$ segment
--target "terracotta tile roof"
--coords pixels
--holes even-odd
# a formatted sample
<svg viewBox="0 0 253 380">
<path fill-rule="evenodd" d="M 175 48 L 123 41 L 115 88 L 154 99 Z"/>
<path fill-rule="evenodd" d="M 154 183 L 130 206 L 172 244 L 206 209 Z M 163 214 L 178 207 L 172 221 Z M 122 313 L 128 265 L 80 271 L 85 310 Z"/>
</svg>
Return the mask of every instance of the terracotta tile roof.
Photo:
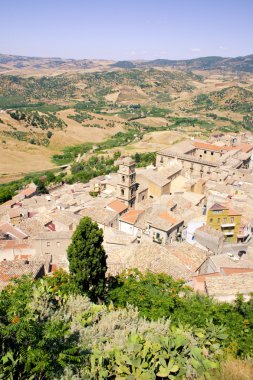
<svg viewBox="0 0 253 380">
<path fill-rule="evenodd" d="M 12 218 L 18 217 L 23 215 L 24 210 L 20 207 L 14 207 L 16 208 L 11 208 L 8 212 L 9 217 Z"/>
<path fill-rule="evenodd" d="M 228 211 L 228 215 L 231 216 L 238 216 L 242 214 L 240 212 L 233 209 L 229 209 Z"/>
<path fill-rule="evenodd" d="M 213 273 L 207 274 L 194 276 L 193 279 L 198 282 L 203 282 L 207 279 L 205 278 L 216 276 L 221 276 L 221 273 L 217 272 Z"/>
<path fill-rule="evenodd" d="M 253 272 L 253 268 L 220 268 L 222 273 L 225 275 L 229 276 L 235 274 L 244 273 Z"/>
<path fill-rule="evenodd" d="M 223 297 L 230 296 L 236 296 L 238 293 L 243 294 L 251 294 L 253 287 L 253 272 L 251 273 L 243 273 L 231 275 L 230 276 L 212 277 L 207 278 L 205 282 L 206 287 L 206 291 L 209 296 Z"/>
<path fill-rule="evenodd" d="M 215 271 L 220 271 L 222 267 L 223 268 L 248 268 L 252 269 L 253 267 L 253 254 L 249 253 L 246 254 L 241 257 L 242 258 L 238 260 L 233 256 L 229 256 L 228 254 L 224 253 L 225 254 L 213 255 L 215 256 L 211 256 L 206 260 L 210 260 L 215 269 Z"/>
<path fill-rule="evenodd" d="M 142 210 L 130 210 L 119 219 L 122 221 L 131 224 L 135 224 L 138 218 L 144 211 Z"/>
<path fill-rule="evenodd" d="M 215 151 L 223 151 L 240 150 L 246 153 L 250 152 L 253 148 L 253 145 L 245 143 L 234 146 L 230 146 L 224 145 L 225 146 L 220 146 L 213 144 L 198 141 L 194 141 L 193 144 L 196 148 L 203 149 L 205 149 Z"/>
<path fill-rule="evenodd" d="M 11 238 L 18 239 L 24 239 L 28 237 L 28 235 L 24 232 L 18 228 L 13 226 L 9 223 L 2 222 L 4 223 L 0 223 L 0 232 L 5 235 L 9 235 Z"/>
<path fill-rule="evenodd" d="M 15 255 L 14 260 L 29 260 L 32 256 L 33 255 L 27 254 L 18 254 L 20 255 Z"/>
<path fill-rule="evenodd" d="M 220 211 L 228 209 L 228 207 L 222 205 L 217 203 L 216 203 L 208 210 L 213 211 L 217 211 L 222 210 Z"/>
<path fill-rule="evenodd" d="M 176 257 L 181 263 L 181 265 L 186 267 L 194 273 L 205 260 L 207 256 L 207 252 L 202 250 L 195 246 L 193 246 L 187 243 L 188 242 L 184 242 L 182 243 L 181 243 L 177 246 L 168 246 L 168 253 L 171 254 Z"/>
<path fill-rule="evenodd" d="M 0 288 L 2 288 L 7 285 L 10 281 L 12 279 L 21 277 L 23 275 L 31 275 L 34 279 L 35 277 L 36 279 L 39 274 L 44 274 L 44 265 L 45 264 L 37 262 L 21 261 L 16 260 L 18 261 L 4 261 L 0 262 Z"/>
<path fill-rule="evenodd" d="M 172 216 L 168 213 L 167 212 L 163 212 L 158 215 L 158 216 L 163 219 L 167 221 L 168 221 L 173 224 L 177 223 L 177 219 Z"/>
<path fill-rule="evenodd" d="M 98 209 L 98 207 L 93 206 L 95 207 L 89 207 L 82 210 L 81 210 L 79 214 L 83 217 L 89 217 L 94 221 L 100 224 L 104 225 L 108 225 L 112 223 L 118 218 L 118 214 L 115 212 L 104 208 L 100 209 Z"/>
<path fill-rule="evenodd" d="M 125 157 L 121 157 L 118 161 L 119 164 L 121 164 L 129 166 L 135 164 L 134 160 L 131 157 L 127 156 Z"/>
<path fill-rule="evenodd" d="M 31 185 L 29 186 L 21 191 L 20 191 L 18 195 L 21 195 L 25 197 L 28 197 L 35 193 L 37 188 L 35 185 Z"/>
<path fill-rule="evenodd" d="M 214 144 L 207 143 L 196 141 L 194 141 L 193 144 L 196 148 L 203 149 L 205 149 L 215 151 L 220 151 L 225 147 L 220 146 L 212 145 Z"/>
<path fill-rule="evenodd" d="M 118 213 L 120 213 L 126 211 L 128 208 L 129 207 L 122 202 L 118 200 L 115 200 L 113 201 L 106 206 L 110 208 L 114 211 Z"/>
<path fill-rule="evenodd" d="M 250 152 L 253 148 L 253 145 L 245 143 L 246 144 L 240 144 L 238 147 L 239 149 L 246 153 Z"/>
<path fill-rule="evenodd" d="M 0 248 L 3 249 L 26 249 L 31 248 L 30 243 L 26 240 L 3 240 L 0 244 Z"/>
</svg>

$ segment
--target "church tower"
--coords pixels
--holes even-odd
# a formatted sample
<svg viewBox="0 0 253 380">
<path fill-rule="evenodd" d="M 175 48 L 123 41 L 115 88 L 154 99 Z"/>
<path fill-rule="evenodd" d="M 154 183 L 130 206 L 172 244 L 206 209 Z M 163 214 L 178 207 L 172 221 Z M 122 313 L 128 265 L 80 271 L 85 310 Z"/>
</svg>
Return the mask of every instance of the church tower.
<svg viewBox="0 0 253 380">
<path fill-rule="evenodd" d="M 119 173 L 119 181 L 117 185 L 117 198 L 121 201 L 128 205 L 128 207 L 132 208 L 135 206 L 136 194 L 136 187 L 137 189 L 136 179 L 135 162 L 129 157 L 125 157 L 120 161 L 119 166 L 118 175 Z"/>
</svg>

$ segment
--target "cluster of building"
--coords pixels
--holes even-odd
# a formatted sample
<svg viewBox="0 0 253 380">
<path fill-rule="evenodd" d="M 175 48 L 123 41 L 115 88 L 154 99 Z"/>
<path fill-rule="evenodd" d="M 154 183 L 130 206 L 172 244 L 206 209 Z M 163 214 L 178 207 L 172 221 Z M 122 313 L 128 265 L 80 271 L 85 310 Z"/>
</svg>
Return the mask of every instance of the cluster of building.
<svg viewBox="0 0 253 380">
<path fill-rule="evenodd" d="M 4 287 L 11 279 L 28 273 L 36 278 L 61 268 L 68 270 L 67 249 L 71 241 L 71 237 L 81 218 L 87 216 L 97 223 L 104 233 L 104 246 L 107 253 L 108 275 L 116 275 L 129 268 L 137 268 L 142 271 L 162 272 L 177 278 L 182 278 L 196 290 L 220 300 L 233 300 L 239 292 L 248 298 L 253 289 L 253 245 L 251 241 L 253 224 L 253 144 L 250 134 L 232 136 L 222 135 L 213 137 L 210 141 L 190 140 L 184 141 L 157 152 L 156 165 L 145 168 L 136 168 L 135 162 L 129 157 L 121 157 L 115 164 L 119 166 L 118 172 L 95 178 L 88 183 L 63 184 L 49 190 L 47 195 L 38 195 L 35 184 L 30 185 L 0 207 L 0 288 Z"/>
</svg>

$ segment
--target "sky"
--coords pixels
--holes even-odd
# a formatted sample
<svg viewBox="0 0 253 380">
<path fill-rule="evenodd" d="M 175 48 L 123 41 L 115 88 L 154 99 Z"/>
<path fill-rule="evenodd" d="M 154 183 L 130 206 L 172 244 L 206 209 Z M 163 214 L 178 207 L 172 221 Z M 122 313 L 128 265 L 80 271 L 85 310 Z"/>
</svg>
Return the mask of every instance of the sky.
<svg viewBox="0 0 253 380">
<path fill-rule="evenodd" d="M 0 0 L 0 53 L 44 57 L 56 57 L 82 59 L 102 59 L 127 60 L 164 58 L 168 59 L 183 59 L 214 55 L 234 57 L 253 53 L 253 0 Z"/>
</svg>

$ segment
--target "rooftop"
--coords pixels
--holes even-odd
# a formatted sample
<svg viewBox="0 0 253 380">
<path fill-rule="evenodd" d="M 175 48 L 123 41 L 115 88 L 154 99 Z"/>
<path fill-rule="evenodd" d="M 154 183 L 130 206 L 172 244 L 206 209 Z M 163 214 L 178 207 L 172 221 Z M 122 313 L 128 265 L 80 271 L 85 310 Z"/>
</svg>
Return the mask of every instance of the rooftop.
<svg viewBox="0 0 253 380">
<path fill-rule="evenodd" d="M 111 202 L 106 206 L 108 207 L 114 211 L 118 213 L 121 213 L 127 210 L 128 208 L 128 206 L 122 202 L 118 200 L 115 200 Z"/>
<path fill-rule="evenodd" d="M 91 218 L 94 221 L 98 223 L 103 225 L 107 225 L 114 221 L 117 217 L 119 215 L 115 212 L 104 208 L 98 209 L 98 207 L 94 207 L 96 206 L 92 207 L 86 208 L 80 211 L 79 214 L 80 215 L 84 217 L 86 216 Z"/>
<path fill-rule="evenodd" d="M 209 296 L 219 297 L 230 296 L 235 296 L 239 293 L 245 295 L 252 293 L 253 285 L 253 271 L 248 273 L 244 273 L 236 274 L 229 276 L 217 276 L 207 277 L 205 281 L 206 291 Z"/>
<path fill-rule="evenodd" d="M 142 210 L 130 210 L 121 217 L 120 220 L 121 221 L 125 222 L 129 224 L 135 224 L 137 221 L 139 217 L 144 211 Z"/>
<path fill-rule="evenodd" d="M 214 264 L 218 272 L 222 268 L 253 268 L 253 253 L 247 253 L 242 256 L 239 260 L 234 257 L 235 256 L 229 256 L 226 252 L 225 254 L 221 254 L 212 256 L 207 260 L 211 260 Z"/>
<path fill-rule="evenodd" d="M 25 239 L 29 236 L 26 233 L 17 227 L 12 226 L 10 223 L 0 222 L 0 233 L 4 234 L 2 235 L 7 235 L 12 239 Z"/>
<path fill-rule="evenodd" d="M 10 281 L 12 279 L 18 278 L 22 276 L 23 275 L 30 275 L 33 277 L 31 278 L 36 278 L 42 271 L 44 275 L 44 264 L 42 263 L 17 260 L 18 261 L 4 261 L 0 262 L 0 289 L 7 285 Z"/>
</svg>

